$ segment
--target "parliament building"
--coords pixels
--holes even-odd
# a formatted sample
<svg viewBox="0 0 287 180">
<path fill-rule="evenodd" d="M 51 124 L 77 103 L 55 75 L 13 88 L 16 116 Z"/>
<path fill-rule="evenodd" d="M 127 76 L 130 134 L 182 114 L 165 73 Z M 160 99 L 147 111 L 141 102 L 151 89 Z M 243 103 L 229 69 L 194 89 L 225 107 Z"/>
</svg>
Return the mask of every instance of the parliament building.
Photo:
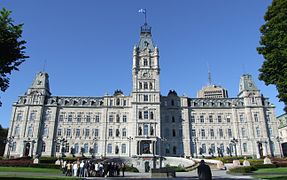
<svg viewBox="0 0 287 180">
<path fill-rule="evenodd" d="M 278 134 L 278 124 L 275 114 L 275 106 L 269 102 L 268 98 L 264 97 L 256 86 L 250 74 L 245 74 L 240 77 L 239 84 L 239 92 L 237 96 L 230 98 L 226 89 L 212 84 L 208 85 L 198 92 L 197 97 L 179 96 L 174 90 L 170 90 L 168 95 L 162 95 L 160 89 L 160 73 L 159 50 L 154 44 L 152 38 L 151 27 L 146 23 L 141 27 L 139 42 L 133 49 L 132 64 L 132 92 L 127 96 L 120 90 L 116 90 L 113 95 L 89 97 L 61 96 L 55 96 L 50 93 L 49 75 L 45 72 L 38 73 L 25 94 L 19 97 L 12 107 L 12 112 L 5 153 L 8 157 L 39 156 L 73 156 L 120 157 L 169 156 L 181 157 L 214 156 L 222 155 L 227 156 L 251 156 L 259 158 L 265 156 L 280 156 L 280 146 L 276 138 Z"/>
</svg>

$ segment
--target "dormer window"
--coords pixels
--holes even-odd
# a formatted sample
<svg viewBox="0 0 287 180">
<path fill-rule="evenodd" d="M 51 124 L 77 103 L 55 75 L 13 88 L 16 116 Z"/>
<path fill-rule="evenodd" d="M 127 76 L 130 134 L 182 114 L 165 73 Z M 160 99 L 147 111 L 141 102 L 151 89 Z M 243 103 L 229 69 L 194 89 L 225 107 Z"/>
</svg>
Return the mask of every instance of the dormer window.
<svg viewBox="0 0 287 180">
<path fill-rule="evenodd" d="M 147 59 L 143 59 L 143 64 L 144 66 L 148 66 L 148 60 Z"/>
</svg>

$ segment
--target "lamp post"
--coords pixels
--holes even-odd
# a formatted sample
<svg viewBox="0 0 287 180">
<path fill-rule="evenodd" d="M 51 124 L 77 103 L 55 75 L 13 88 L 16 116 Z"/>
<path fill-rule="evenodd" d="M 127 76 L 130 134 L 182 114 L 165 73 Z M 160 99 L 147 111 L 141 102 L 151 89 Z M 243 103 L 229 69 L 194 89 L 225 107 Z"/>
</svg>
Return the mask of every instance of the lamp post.
<svg viewBox="0 0 287 180">
<path fill-rule="evenodd" d="M 235 139 L 234 136 L 231 140 L 231 142 L 234 146 L 235 151 L 235 155 L 237 158 L 237 151 L 236 144 L 238 143 L 238 139 Z"/>
<path fill-rule="evenodd" d="M 131 136 L 127 138 L 129 142 L 129 157 L 131 157 L 131 142 L 133 139 Z"/>
<path fill-rule="evenodd" d="M 282 158 L 283 157 L 282 154 L 282 148 L 281 144 L 282 138 L 278 136 L 277 135 L 276 139 L 279 145 L 280 157 Z"/>
<path fill-rule="evenodd" d="M 194 147 L 196 158 L 198 158 L 197 149 L 197 147 L 198 137 L 195 137 L 194 139 L 195 149 Z"/>
<path fill-rule="evenodd" d="M 7 140 L 8 145 L 7 158 L 10 159 L 10 152 L 12 148 L 14 140 L 14 136 L 10 136 L 12 137 L 8 137 Z"/>
</svg>

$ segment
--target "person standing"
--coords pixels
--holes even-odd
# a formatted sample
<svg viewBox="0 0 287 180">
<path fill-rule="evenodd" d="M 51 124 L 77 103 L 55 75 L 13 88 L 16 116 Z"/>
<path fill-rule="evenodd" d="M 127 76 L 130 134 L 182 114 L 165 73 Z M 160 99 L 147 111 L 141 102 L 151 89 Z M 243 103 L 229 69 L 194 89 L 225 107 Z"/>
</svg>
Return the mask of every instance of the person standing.
<svg viewBox="0 0 287 180">
<path fill-rule="evenodd" d="M 126 167 L 124 163 L 122 163 L 122 168 L 121 166 L 122 171 L 122 175 L 124 178 L 124 175 Z"/>
<path fill-rule="evenodd" d="M 198 171 L 198 176 L 199 180 L 212 180 L 212 176 L 210 167 L 206 164 L 204 160 L 201 160 L 200 165 L 197 167 Z"/>
</svg>

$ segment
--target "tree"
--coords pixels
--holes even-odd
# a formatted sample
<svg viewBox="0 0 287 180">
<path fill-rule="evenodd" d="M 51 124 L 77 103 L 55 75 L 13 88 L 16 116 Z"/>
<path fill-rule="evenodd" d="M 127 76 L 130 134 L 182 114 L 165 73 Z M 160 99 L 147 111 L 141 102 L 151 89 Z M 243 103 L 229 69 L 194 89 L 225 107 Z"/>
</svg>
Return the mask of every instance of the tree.
<svg viewBox="0 0 287 180">
<path fill-rule="evenodd" d="M 3 156 L 4 154 L 5 146 L 7 142 L 8 128 L 3 128 L 0 123 L 0 156 Z"/>
<path fill-rule="evenodd" d="M 13 70 L 17 70 L 18 72 L 18 66 L 26 60 L 24 59 L 29 58 L 29 57 L 25 55 L 25 53 L 24 49 L 27 48 L 23 45 L 27 42 L 23 40 L 21 40 L 22 34 L 22 30 L 23 24 L 21 24 L 15 25 L 13 20 L 9 17 L 11 13 L 11 11 L 9 11 L 4 8 L 0 11 L 0 90 L 4 93 L 9 86 L 9 79 L 8 75 L 10 75 Z M 1 100 L 0 102 L 0 107 L 1 105 Z"/>
<path fill-rule="evenodd" d="M 272 4 L 269 6 L 267 11 L 264 17 L 265 24 L 261 26 L 260 30 L 262 34 L 260 42 L 261 47 L 260 45 L 257 49 L 258 53 L 263 55 L 265 59 L 262 66 L 259 70 L 260 72 L 259 79 L 265 82 L 266 86 L 272 84 L 276 86 L 278 93 L 277 97 L 278 97 L 280 101 L 284 102 L 285 106 L 284 110 L 287 112 L 287 12 L 287 0 L 273 0 Z"/>
</svg>

